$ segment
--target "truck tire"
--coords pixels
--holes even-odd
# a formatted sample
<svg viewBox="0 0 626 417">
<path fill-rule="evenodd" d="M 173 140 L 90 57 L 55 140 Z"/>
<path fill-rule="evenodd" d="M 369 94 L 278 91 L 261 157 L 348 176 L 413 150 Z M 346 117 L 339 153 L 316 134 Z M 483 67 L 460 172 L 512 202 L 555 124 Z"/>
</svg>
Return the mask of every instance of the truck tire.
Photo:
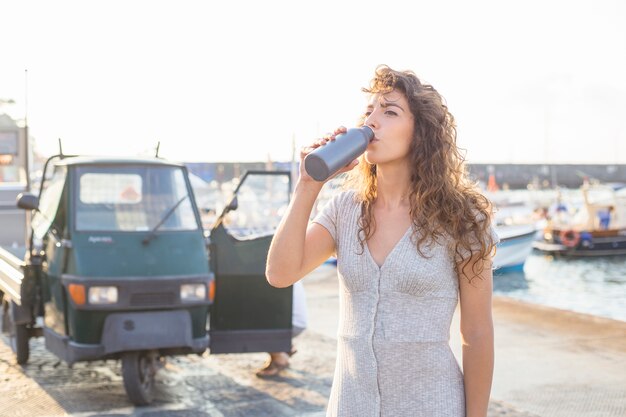
<svg viewBox="0 0 626 417">
<path fill-rule="evenodd" d="M 151 351 L 134 351 L 132 352 L 125 352 L 122 357 L 122 370 L 124 386 L 129 399 L 135 406 L 143 406 L 148 405 L 152 402 L 154 395 L 155 376 L 158 369 L 158 353 Z"/>
</svg>

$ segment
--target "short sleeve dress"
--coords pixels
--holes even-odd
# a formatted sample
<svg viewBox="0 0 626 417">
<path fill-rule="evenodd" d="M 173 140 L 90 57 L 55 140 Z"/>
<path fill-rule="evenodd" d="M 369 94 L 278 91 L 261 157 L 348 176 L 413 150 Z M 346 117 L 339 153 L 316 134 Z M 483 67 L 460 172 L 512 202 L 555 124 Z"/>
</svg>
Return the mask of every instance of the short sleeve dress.
<svg viewBox="0 0 626 417">
<path fill-rule="evenodd" d="M 336 243 L 340 307 L 337 340 L 337 362 L 326 417 L 465 417 L 465 408 L 463 375 L 449 345 L 450 324 L 458 301 L 458 280 L 454 268 L 454 256 L 448 245 L 431 244 L 423 248 L 424 256 L 420 255 L 411 239 L 412 229 L 407 230 L 380 267 L 374 261 L 366 245 L 361 249 L 358 238 L 358 221 L 361 207 L 352 190 L 334 196 L 313 220 L 328 230 Z M 497 237 L 492 231 L 492 238 L 497 242 Z"/>
</svg>

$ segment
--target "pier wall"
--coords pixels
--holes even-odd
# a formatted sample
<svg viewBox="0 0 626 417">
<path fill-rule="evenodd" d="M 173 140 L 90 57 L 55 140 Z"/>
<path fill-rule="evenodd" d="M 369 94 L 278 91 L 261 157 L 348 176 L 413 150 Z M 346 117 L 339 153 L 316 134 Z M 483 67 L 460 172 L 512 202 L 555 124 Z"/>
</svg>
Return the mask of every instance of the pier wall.
<svg viewBox="0 0 626 417">
<path fill-rule="evenodd" d="M 467 168 L 472 178 L 483 183 L 487 184 L 490 175 L 493 175 L 499 187 L 514 189 L 527 189 L 530 183 L 534 188 L 552 188 L 557 186 L 569 188 L 578 188 L 585 179 L 603 182 L 626 182 L 626 164 L 620 164 L 469 164 Z M 271 169 L 284 170 L 290 170 L 290 162 L 207 162 L 205 163 L 186 163 L 191 172 L 208 181 L 226 182 L 241 175 L 247 170 Z"/>
</svg>

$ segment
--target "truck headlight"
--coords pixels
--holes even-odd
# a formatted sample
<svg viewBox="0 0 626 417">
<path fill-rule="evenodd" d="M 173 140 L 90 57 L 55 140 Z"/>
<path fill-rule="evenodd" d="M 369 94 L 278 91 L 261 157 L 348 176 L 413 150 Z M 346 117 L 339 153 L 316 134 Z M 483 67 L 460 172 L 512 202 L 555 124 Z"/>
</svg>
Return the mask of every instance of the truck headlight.
<svg viewBox="0 0 626 417">
<path fill-rule="evenodd" d="M 181 301 L 201 301 L 206 300 L 206 285 L 202 283 L 198 284 L 185 284 L 181 285 L 180 291 L 180 295 Z"/>
<path fill-rule="evenodd" d="M 107 304 L 114 304 L 118 302 L 118 291 L 117 287 L 111 286 L 101 287 L 90 287 L 88 291 L 88 300 L 89 304 L 94 304 L 98 305 Z"/>
</svg>

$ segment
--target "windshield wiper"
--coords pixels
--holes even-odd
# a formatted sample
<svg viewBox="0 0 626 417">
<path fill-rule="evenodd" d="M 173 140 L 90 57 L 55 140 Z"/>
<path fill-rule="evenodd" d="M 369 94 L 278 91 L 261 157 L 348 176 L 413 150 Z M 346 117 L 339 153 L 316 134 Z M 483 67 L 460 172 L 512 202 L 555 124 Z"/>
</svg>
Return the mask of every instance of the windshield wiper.
<svg viewBox="0 0 626 417">
<path fill-rule="evenodd" d="M 151 240 L 152 240 L 156 237 L 156 233 L 159 228 L 171 215 L 188 196 L 189 195 L 185 195 L 179 200 L 167 211 L 163 217 L 159 222 L 149 233 L 141 242 L 145 245 L 149 244 Z"/>
</svg>

